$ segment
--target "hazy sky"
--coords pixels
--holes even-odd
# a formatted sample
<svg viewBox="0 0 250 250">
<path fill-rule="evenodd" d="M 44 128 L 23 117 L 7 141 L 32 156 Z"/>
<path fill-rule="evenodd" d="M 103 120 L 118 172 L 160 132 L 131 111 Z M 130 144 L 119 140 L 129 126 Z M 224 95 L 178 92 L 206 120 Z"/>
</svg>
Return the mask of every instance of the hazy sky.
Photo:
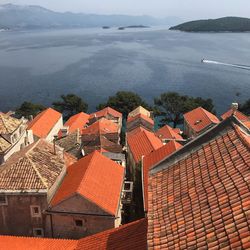
<svg viewBox="0 0 250 250">
<path fill-rule="evenodd" d="M 12 3 L 16 4 L 39 5 L 57 11 L 66 11 L 90 13 L 107 14 L 124 14 L 139 15 L 144 14 L 163 17 L 166 16 L 176 16 L 189 19 L 229 16 L 239 16 L 250 17 L 250 0 L 0 0 L 0 3 Z"/>
</svg>

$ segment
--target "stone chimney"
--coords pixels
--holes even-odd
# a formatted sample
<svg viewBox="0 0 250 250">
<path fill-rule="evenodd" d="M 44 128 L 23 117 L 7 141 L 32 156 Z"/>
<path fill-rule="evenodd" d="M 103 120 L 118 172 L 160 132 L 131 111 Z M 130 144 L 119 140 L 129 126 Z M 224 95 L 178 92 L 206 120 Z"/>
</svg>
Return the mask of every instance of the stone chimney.
<svg viewBox="0 0 250 250">
<path fill-rule="evenodd" d="M 63 137 L 67 136 L 69 133 L 69 127 L 68 126 L 64 126 L 61 130 L 62 136 Z"/>
<path fill-rule="evenodd" d="M 232 103 L 231 108 L 233 112 L 232 115 L 235 115 L 236 111 L 237 111 L 239 106 L 238 103 Z"/>
</svg>

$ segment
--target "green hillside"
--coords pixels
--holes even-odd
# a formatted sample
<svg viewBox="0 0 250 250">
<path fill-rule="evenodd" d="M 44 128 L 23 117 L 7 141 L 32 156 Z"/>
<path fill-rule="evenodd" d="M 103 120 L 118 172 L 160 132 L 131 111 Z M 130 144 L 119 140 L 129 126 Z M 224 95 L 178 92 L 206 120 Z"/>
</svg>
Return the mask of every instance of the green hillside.
<svg viewBox="0 0 250 250">
<path fill-rule="evenodd" d="M 193 21 L 184 23 L 170 28 L 170 30 L 177 30 L 189 32 L 245 32 L 250 31 L 250 19 L 248 18 L 232 17 L 226 17 L 222 18 L 216 19 L 201 20 Z"/>
</svg>

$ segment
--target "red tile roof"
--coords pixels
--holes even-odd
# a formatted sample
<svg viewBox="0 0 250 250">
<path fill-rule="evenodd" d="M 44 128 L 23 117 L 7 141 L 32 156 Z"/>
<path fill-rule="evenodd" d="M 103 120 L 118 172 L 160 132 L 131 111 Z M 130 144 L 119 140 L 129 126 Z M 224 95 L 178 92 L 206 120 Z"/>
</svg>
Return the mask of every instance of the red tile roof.
<svg viewBox="0 0 250 250">
<path fill-rule="evenodd" d="M 63 125 L 66 127 L 69 127 L 69 133 L 71 133 L 77 130 L 78 129 L 83 129 L 86 124 L 87 123 L 89 118 L 89 114 L 83 113 L 85 112 L 81 112 L 69 118 L 67 122 Z M 61 135 L 61 131 L 60 133 L 59 137 Z"/>
<path fill-rule="evenodd" d="M 0 236 L 0 249 L 3 250 L 66 250 L 99 250 L 103 249 L 112 250 L 125 250 L 129 249 L 134 250 L 147 250 L 147 219 L 142 219 L 113 229 L 107 230 L 103 232 L 77 240 L 52 239 L 40 238 L 25 237 L 7 236 Z"/>
<path fill-rule="evenodd" d="M 76 240 L 53 239 L 39 238 L 25 237 L 7 236 L 0 236 L 0 249 L 3 250 L 72 250 L 76 248 L 77 242 Z"/>
<path fill-rule="evenodd" d="M 116 215 L 120 198 L 122 186 L 123 184 L 124 168 L 118 164 L 96 151 L 91 154 L 79 160 L 68 168 L 67 173 L 63 181 L 56 194 L 52 200 L 52 205 L 54 206 L 66 199 L 77 193 L 78 194 L 97 205 L 105 211 L 112 215 Z"/>
<path fill-rule="evenodd" d="M 159 148 L 163 146 L 163 144 L 159 138 L 157 137 L 151 132 L 145 130 L 134 134 L 133 133 L 131 134 L 129 133 L 127 137 L 127 142 L 130 150 L 136 163 L 139 163 L 141 160 L 143 155 L 146 155 Z"/>
<path fill-rule="evenodd" d="M 217 124 L 220 122 L 218 118 L 214 115 L 201 107 L 199 107 L 195 109 L 185 114 L 184 113 L 184 118 L 189 125 L 194 131 L 198 133 L 202 131 L 204 129 L 208 127 L 213 124 Z"/>
<path fill-rule="evenodd" d="M 90 117 L 88 118 L 93 119 L 95 117 L 99 118 L 103 117 L 107 117 L 105 116 L 110 115 L 116 118 L 122 118 L 122 113 L 121 113 L 110 107 L 107 107 L 103 109 L 94 113 L 90 114 Z"/>
<path fill-rule="evenodd" d="M 148 249 L 244 249 L 250 249 L 250 235 L 249 224 L 250 202 L 249 178 L 250 174 L 250 144 L 243 137 L 250 137 L 249 133 L 232 124 L 227 120 L 221 124 L 190 143 L 151 170 L 149 178 L 148 245 Z"/>
<path fill-rule="evenodd" d="M 165 145 L 147 155 L 143 158 L 143 184 L 144 208 L 146 212 L 148 208 L 148 174 L 150 169 L 155 165 L 182 147 L 182 145 L 175 141 L 170 141 Z"/>
<path fill-rule="evenodd" d="M 237 118 L 238 119 L 243 122 L 245 121 L 249 121 L 250 119 L 250 118 L 245 115 L 239 111 L 237 109 L 234 114 Z M 231 109 L 229 110 L 220 117 L 224 120 L 233 115 L 233 110 Z"/>
<path fill-rule="evenodd" d="M 246 121 L 245 123 L 244 121 L 244 125 L 250 129 L 250 121 Z"/>
<path fill-rule="evenodd" d="M 143 131 L 148 131 L 148 130 L 141 126 L 138 127 L 132 130 L 127 132 L 127 136 L 130 135 L 136 134 Z"/>
<path fill-rule="evenodd" d="M 107 249 L 108 250 L 125 250 L 129 249 L 134 250 L 147 250 L 147 219 L 142 219 L 137 221 L 124 225 L 114 229 L 109 230 L 87 237 L 79 240 L 76 249 L 77 250 Z"/>
<path fill-rule="evenodd" d="M 102 118 L 94 123 L 88 127 L 82 130 L 82 134 L 103 134 L 114 133 L 118 133 L 119 129 L 119 126 L 115 123 L 111 121 L 104 118 Z"/>
<path fill-rule="evenodd" d="M 133 121 L 138 119 L 142 119 L 148 122 L 152 125 L 154 125 L 154 120 L 153 120 L 149 117 L 143 114 L 139 114 L 135 116 L 128 116 L 127 121 L 127 123 L 129 123 Z"/>
<path fill-rule="evenodd" d="M 180 129 L 175 129 L 167 125 L 166 125 L 161 128 L 155 133 L 157 137 L 161 139 L 162 140 L 183 140 L 182 136 L 178 133 L 180 133 Z"/>
<path fill-rule="evenodd" d="M 32 130 L 34 135 L 35 135 L 40 138 L 46 138 L 52 129 L 56 124 L 58 121 L 62 116 L 62 114 L 51 108 L 48 108 L 37 115 L 28 125 L 28 129 Z"/>
</svg>

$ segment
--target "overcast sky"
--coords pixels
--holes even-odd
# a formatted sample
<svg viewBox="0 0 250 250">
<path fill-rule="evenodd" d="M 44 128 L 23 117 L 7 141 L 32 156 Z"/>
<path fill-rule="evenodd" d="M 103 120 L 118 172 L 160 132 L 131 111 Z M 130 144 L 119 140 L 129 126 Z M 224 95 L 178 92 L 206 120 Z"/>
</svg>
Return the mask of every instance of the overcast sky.
<svg viewBox="0 0 250 250">
<path fill-rule="evenodd" d="M 105 14 L 120 14 L 141 15 L 143 14 L 161 17 L 170 16 L 175 16 L 188 19 L 205 18 L 210 18 L 226 16 L 239 16 L 250 17 L 250 0 L 0 0 L 0 3 L 8 3 L 32 5 L 39 5 L 53 10 L 62 12 L 66 11 L 90 13 Z"/>
</svg>

